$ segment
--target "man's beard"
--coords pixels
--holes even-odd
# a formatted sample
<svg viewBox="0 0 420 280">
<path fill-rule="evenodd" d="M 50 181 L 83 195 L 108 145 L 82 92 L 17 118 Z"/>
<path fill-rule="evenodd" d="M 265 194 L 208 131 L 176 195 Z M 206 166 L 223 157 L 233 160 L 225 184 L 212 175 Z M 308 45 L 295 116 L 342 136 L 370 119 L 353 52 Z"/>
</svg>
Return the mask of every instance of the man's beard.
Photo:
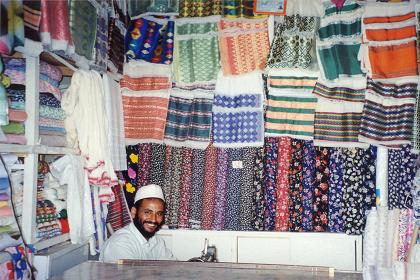
<svg viewBox="0 0 420 280">
<path fill-rule="evenodd" d="M 162 226 L 155 222 L 151 222 L 146 220 L 141 223 L 137 214 L 136 213 L 134 220 L 133 218 L 133 222 L 136 227 L 139 231 L 144 237 L 147 240 L 154 236 L 154 235 L 160 228 Z M 144 225 L 144 223 L 149 223 L 154 224 L 157 226 L 155 230 L 153 232 L 149 232 L 145 230 Z"/>
</svg>

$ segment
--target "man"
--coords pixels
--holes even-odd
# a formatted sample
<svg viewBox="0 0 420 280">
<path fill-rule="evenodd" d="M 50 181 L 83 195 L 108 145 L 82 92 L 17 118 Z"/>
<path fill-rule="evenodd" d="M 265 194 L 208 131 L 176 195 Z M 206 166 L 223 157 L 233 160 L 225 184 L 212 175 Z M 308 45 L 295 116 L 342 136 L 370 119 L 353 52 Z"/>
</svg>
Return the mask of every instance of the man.
<svg viewBox="0 0 420 280">
<path fill-rule="evenodd" d="M 165 245 L 163 239 L 154 235 L 161 227 L 164 221 L 165 209 L 165 201 L 161 187 L 157 185 L 152 184 L 139 188 L 135 196 L 134 205 L 131 209 L 131 214 L 133 218 L 132 223 L 117 231 L 106 241 L 100 255 L 99 260 L 105 262 L 115 262 L 120 259 L 158 260 L 174 260 L 172 253 Z"/>
</svg>

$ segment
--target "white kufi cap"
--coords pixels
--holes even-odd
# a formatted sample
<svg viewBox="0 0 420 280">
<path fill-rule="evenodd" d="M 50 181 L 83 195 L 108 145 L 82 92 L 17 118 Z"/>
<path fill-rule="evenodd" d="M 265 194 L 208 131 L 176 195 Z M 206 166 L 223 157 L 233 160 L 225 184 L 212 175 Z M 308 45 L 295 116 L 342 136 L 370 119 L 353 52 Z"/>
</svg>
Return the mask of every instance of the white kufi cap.
<svg viewBox="0 0 420 280">
<path fill-rule="evenodd" d="M 135 196 L 134 203 L 142 199 L 149 198 L 158 198 L 164 201 L 165 201 L 164 197 L 163 192 L 160 186 L 155 184 L 148 184 L 150 185 L 143 186 L 138 189 Z"/>
</svg>

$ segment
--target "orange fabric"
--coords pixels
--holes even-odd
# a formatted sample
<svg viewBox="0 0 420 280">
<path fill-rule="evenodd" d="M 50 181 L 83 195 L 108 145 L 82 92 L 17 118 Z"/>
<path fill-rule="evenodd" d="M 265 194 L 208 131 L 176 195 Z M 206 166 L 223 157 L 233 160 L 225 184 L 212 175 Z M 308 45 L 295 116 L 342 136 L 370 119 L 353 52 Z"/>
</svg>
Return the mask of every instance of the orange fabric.
<svg viewBox="0 0 420 280">
<path fill-rule="evenodd" d="M 224 75 L 237 75 L 251 72 L 258 69 L 263 70 L 265 66 L 266 59 L 269 51 L 268 25 L 267 20 L 245 20 L 221 20 L 219 23 L 219 28 L 221 31 L 219 38 L 219 44 L 222 68 Z"/>
<path fill-rule="evenodd" d="M 375 79 L 394 78 L 406 76 L 414 76 L 418 75 L 416 46 L 416 41 L 411 42 L 399 45 L 387 46 L 369 46 L 369 58 L 371 66 L 372 76 Z"/>
<path fill-rule="evenodd" d="M 169 78 L 165 77 L 145 77 L 135 78 L 125 75 L 124 75 L 121 80 L 120 82 L 121 88 L 126 88 L 134 91 L 149 90 L 156 90 L 167 89 L 170 87 Z"/>
<path fill-rule="evenodd" d="M 405 15 L 396 16 L 386 17 L 372 17 L 364 18 L 363 21 L 364 24 L 379 23 L 388 23 L 399 22 L 407 20 L 416 16 L 415 15 L 414 11 Z"/>
<path fill-rule="evenodd" d="M 366 32 L 366 36 L 369 41 L 380 41 L 399 40 L 414 37 L 416 36 L 416 28 L 413 24 L 413 26 L 409 26 L 400 28 L 390 29 L 367 29 Z"/>
</svg>

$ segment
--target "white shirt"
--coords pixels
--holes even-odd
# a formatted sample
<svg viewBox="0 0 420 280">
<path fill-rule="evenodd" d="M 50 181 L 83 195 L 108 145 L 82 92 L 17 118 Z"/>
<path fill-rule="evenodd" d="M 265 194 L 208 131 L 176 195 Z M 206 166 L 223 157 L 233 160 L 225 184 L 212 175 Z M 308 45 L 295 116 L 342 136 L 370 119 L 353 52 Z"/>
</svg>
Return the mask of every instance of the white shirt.
<svg viewBox="0 0 420 280">
<path fill-rule="evenodd" d="M 120 259 L 156 260 L 175 260 L 175 259 L 172 253 L 166 246 L 164 240 L 160 237 L 155 235 L 148 240 L 145 239 L 135 226 L 134 223 L 130 223 L 130 224 L 115 232 L 105 243 L 100 254 L 99 261 L 108 262 L 115 262 Z"/>
</svg>

